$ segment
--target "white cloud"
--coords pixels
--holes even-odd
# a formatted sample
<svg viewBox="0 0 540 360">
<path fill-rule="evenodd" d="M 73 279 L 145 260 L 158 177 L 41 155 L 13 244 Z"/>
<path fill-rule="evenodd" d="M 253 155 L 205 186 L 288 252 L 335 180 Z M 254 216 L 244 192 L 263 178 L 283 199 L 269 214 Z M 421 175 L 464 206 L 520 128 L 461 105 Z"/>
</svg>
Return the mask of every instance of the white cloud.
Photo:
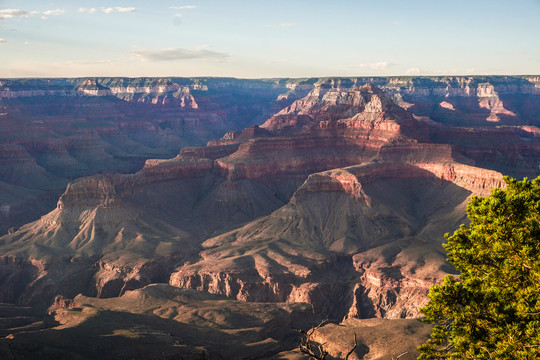
<svg viewBox="0 0 540 360">
<path fill-rule="evenodd" d="M 28 12 L 24 10 L 20 9 L 2 9 L 4 10 L 0 10 L 0 19 L 9 19 L 19 17 L 27 17 L 35 15 L 39 13 L 40 12 L 34 11 Z"/>
<path fill-rule="evenodd" d="M 79 8 L 78 11 L 80 13 L 85 13 L 92 14 L 96 12 L 97 11 L 96 8 Z"/>
<path fill-rule="evenodd" d="M 102 8 L 102 12 L 103 12 L 106 14 L 115 13 L 113 12 L 124 13 L 132 12 L 136 11 L 136 8 L 134 7 L 117 7 L 119 6 L 116 7 Z"/>
<path fill-rule="evenodd" d="M 410 68 L 406 70 L 406 74 L 409 75 L 416 75 L 420 74 L 420 69 L 418 68 Z"/>
<path fill-rule="evenodd" d="M 381 62 L 374 63 L 369 65 L 370 68 L 376 70 L 380 70 L 385 69 L 392 65 L 392 64 L 389 63 L 385 61 Z"/>
<path fill-rule="evenodd" d="M 291 27 L 296 26 L 296 23 L 282 23 L 278 25 L 281 27 Z"/>
<path fill-rule="evenodd" d="M 215 60 L 223 59 L 229 57 L 229 54 L 209 50 L 204 47 L 200 47 L 193 49 L 174 48 L 155 50 L 143 50 L 131 51 L 130 53 L 138 58 L 142 61 L 159 61 L 182 60 L 200 59 Z"/>
<path fill-rule="evenodd" d="M 177 13 L 172 16 L 179 18 L 183 16 L 181 13 Z"/>
<path fill-rule="evenodd" d="M 198 7 L 195 5 L 185 5 L 183 6 L 172 6 L 169 8 L 177 10 L 194 9 Z"/>
<path fill-rule="evenodd" d="M 2 38 L 0 38 L 0 43 L 4 43 L 8 41 Z"/>
<path fill-rule="evenodd" d="M 42 13 L 45 15 L 50 15 L 54 16 L 57 15 L 61 15 L 65 13 L 64 9 L 56 9 L 52 10 L 47 10 Z"/>
<path fill-rule="evenodd" d="M 134 7 L 115 7 L 115 10 L 118 12 L 122 13 L 131 12 L 135 12 L 136 10 L 136 8 Z"/>
</svg>

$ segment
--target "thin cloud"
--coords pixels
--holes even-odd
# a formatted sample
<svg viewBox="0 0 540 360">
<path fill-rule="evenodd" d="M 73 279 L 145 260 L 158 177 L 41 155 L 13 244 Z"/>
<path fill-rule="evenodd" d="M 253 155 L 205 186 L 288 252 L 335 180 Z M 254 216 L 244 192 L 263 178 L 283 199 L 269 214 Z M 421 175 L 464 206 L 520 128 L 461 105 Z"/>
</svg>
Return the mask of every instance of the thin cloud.
<svg viewBox="0 0 540 360">
<path fill-rule="evenodd" d="M 60 63 L 57 64 L 59 65 L 97 65 L 108 64 L 112 64 L 114 63 L 111 59 L 108 59 L 104 60 L 92 60 L 72 61 L 68 61 Z"/>
<path fill-rule="evenodd" d="M 96 12 L 97 11 L 96 8 L 79 8 L 78 11 L 80 13 L 85 13 L 92 14 Z"/>
<path fill-rule="evenodd" d="M 177 13 L 172 16 L 178 18 L 179 18 L 183 16 L 181 13 Z"/>
<path fill-rule="evenodd" d="M 409 75 L 416 75 L 420 74 L 420 69 L 418 68 L 410 68 L 406 70 L 406 74 Z"/>
<path fill-rule="evenodd" d="M 198 7 L 195 5 L 185 5 L 183 6 L 171 6 L 170 8 L 175 10 L 179 10 L 194 9 Z"/>
<path fill-rule="evenodd" d="M 459 73 L 458 69 L 454 69 L 456 68 L 452 69 L 439 69 L 435 71 L 436 74 L 443 75 L 458 75 Z"/>
<path fill-rule="evenodd" d="M 8 41 L 2 38 L 0 38 L 0 43 L 5 43 Z"/>
<path fill-rule="evenodd" d="M 383 70 L 388 68 L 389 67 L 394 65 L 393 63 L 382 61 L 383 62 L 379 62 L 368 64 L 358 64 L 357 67 L 364 68 L 369 68 L 373 70 Z"/>
<path fill-rule="evenodd" d="M 201 47 L 199 48 L 191 49 L 175 48 L 156 50 L 145 50 L 131 51 L 130 53 L 138 58 L 142 61 L 161 61 L 184 60 L 200 59 L 211 60 L 218 60 L 226 58 L 230 56 L 229 54 L 214 51 Z"/>
<path fill-rule="evenodd" d="M 278 25 L 281 27 L 291 27 L 296 26 L 296 23 L 282 23 Z"/>
<path fill-rule="evenodd" d="M 2 9 L 4 10 L 0 10 L 0 19 L 9 19 L 19 17 L 29 17 L 37 14 L 40 12 L 34 11 L 28 12 L 24 10 L 20 9 Z"/>
<path fill-rule="evenodd" d="M 52 10 L 47 10 L 42 13 L 45 15 L 50 15 L 52 16 L 61 15 L 65 13 L 65 10 L 63 9 L 56 9 Z"/>
<path fill-rule="evenodd" d="M 290 61 L 287 59 L 279 59 L 275 60 L 270 60 L 265 62 L 265 64 L 278 64 L 287 63 Z"/>
<path fill-rule="evenodd" d="M 137 8 L 133 7 L 110 7 L 108 8 L 102 8 L 102 12 L 106 14 L 115 13 L 115 12 L 122 13 L 135 12 Z"/>
</svg>

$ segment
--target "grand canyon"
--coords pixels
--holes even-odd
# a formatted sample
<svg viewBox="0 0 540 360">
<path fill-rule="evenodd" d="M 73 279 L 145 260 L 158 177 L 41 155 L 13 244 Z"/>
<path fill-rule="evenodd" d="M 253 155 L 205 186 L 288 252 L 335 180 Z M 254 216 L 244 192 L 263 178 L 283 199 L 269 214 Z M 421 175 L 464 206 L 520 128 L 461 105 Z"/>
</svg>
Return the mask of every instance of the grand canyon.
<svg viewBox="0 0 540 360">
<path fill-rule="evenodd" d="M 456 271 L 446 261 L 443 235 L 467 223 L 466 206 L 471 196 L 488 196 L 493 188 L 504 187 L 503 175 L 534 178 L 540 174 L 540 76 L 405 76 L 395 77 L 279 78 L 262 80 L 227 78 L 124 78 L 94 77 L 76 78 L 0 79 L 0 359 L 61 359 L 308 359 L 298 349 L 302 337 L 296 329 L 309 329 L 326 320 L 313 334 L 313 341 L 324 343 L 330 356 L 343 359 L 358 337 L 358 344 L 349 359 L 417 359 L 416 347 L 428 338 L 432 326 L 419 320 L 430 287 Z"/>
</svg>

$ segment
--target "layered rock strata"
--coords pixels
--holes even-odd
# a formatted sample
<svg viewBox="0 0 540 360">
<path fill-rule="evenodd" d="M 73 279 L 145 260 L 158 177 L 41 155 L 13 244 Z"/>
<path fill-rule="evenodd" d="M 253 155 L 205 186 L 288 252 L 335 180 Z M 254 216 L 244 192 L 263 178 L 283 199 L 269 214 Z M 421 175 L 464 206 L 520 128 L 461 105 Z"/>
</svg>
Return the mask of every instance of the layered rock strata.
<svg viewBox="0 0 540 360">
<path fill-rule="evenodd" d="M 513 170 L 525 159 L 539 158 L 537 132 L 506 127 L 490 130 L 474 129 L 478 141 L 466 141 L 470 130 L 419 120 L 394 102 L 392 97 L 374 85 L 367 85 L 348 91 L 329 86 L 313 91 L 266 121 L 263 126 L 229 136 L 207 147 L 183 149 L 174 159 L 147 161 L 143 169 L 134 174 L 101 175 L 72 181 L 52 212 L 1 238 L 0 288 L 10 290 L 2 293 L 3 300 L 43 307 L 59 295 L 71 298 L 80 293 L 104 298 L 115 297 L 153 282 L 168 282 L 176 287 L 191 288 L 245 301 L 308 302 L 319 315 L 339 319 L 347 317 L 415 317 L 426 298 L 427 288 L 453 270 L 444 261 L 441 236 L 465 221 L 465 204 L 471 195 L 486 195 L 492 188 L 502 186 L 501 173 L 494 170 L 503 167 Z M 500 141 L 499 156 L 476 156 Z"/>
</svg>

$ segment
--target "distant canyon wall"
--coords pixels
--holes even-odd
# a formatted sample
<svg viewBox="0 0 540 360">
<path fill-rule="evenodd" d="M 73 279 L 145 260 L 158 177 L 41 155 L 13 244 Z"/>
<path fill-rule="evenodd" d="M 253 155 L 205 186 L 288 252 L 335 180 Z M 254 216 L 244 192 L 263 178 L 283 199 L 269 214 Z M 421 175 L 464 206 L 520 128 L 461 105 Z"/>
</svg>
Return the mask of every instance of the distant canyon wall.
<svg viewBox="0 0 540 360">
<path fill-rule="evenodd" d="M 304 96 L 315 88 L 333 88 L 348 90 L 370 83 L 380 87 L 393 96 L 398 103 L 415 115 L 428 117 L 436 121 L 456 125 L 498 125 L 503 124 L 538 125 L 540 113 L 537 99 L 540 95 L 540 75 L 529 76 L 451 76 L 417 77 L 358 77 L 336 78 L 269 79 L 199 78 L 97 78 L 12 80 L 8 79 L 0 80 L 0 100 L 7 99 L 48 96 L 57 97 L 78 97 L 82 96 L 115 97 L 130 102 L 172 105 L 192 109 L 198 109 L 200 101 L 214 103 L 216 99 L 208 99 L 215 93 L 235 93 L 240 96 L 248 97 L 272 94 L 275 107 L 265 102 L 265 108 L 279 111 L 279 105 L 284 105 Z M 260 122 L 266 119 L 259 117 L 255 119 Z"/>
<path fill-rule="evenodd" d="M 130 94 L 156 94 L 197 91 L 208 91 L 227 88 L 231 89 L 238 88 L 266 90 L 275 89 L 283 89 L 280 99 L 291 93 L 302 91 L 310 92 L 316 86 L 350 89 L 370 83 L 378 86 L 391 93 L 418 97 L 433 96 L 456 97 L 488 97 L 496 95 L 540 95 L 540 76 L 452 76 L 430 77 L 367 77 L 335 78 L 263 79 L 259 80 L 219 78 L 79 78 L 57 79 L 0 79 L 0 98 L 9 98 L 43 96 L 117 96 L 122 98 Z"/>
<path fill-rule="evenodd" d="M 250 137 L 249 131 L 264 137 L 263 128 L 251 128 L 237 134 L 233 131 L 263 123 L 308 94 L 321 94 L 330 89 L 345 91 L 370 83 L 379 87 L 404 109 L 422 121 L 460 127 L 519 126 L 537 133 L 540 125 L 540 76 L 380 77 L 318 78 L 287 79 L 181 78 L 112 78 L 0 79 L 0 206 L 0 234 L 34 219 L 54 208 L 57 199 L 69 181 L 78 177 L 101 173 L 132 172 L 139 170 L 147 159 L 174 157 L 183 147 L 203 145 L 210 141 L 214 145 L 237 141 L 236 137 Z M 485 149 L 483 153 L 469 155 L 478 159 L 496 157 L 500 148 Z M 443 133 L 455 140 L 452 132 L 448 130 Z M 228 137 L 215 141 L 228 132 Z M 299 117 L 296 121 L 300 123 L 306 119 Z M 440 136 L 439 142 L 449 142 Z M 285 117 L 284 125 L 290 125 Z"/>
</svg>

